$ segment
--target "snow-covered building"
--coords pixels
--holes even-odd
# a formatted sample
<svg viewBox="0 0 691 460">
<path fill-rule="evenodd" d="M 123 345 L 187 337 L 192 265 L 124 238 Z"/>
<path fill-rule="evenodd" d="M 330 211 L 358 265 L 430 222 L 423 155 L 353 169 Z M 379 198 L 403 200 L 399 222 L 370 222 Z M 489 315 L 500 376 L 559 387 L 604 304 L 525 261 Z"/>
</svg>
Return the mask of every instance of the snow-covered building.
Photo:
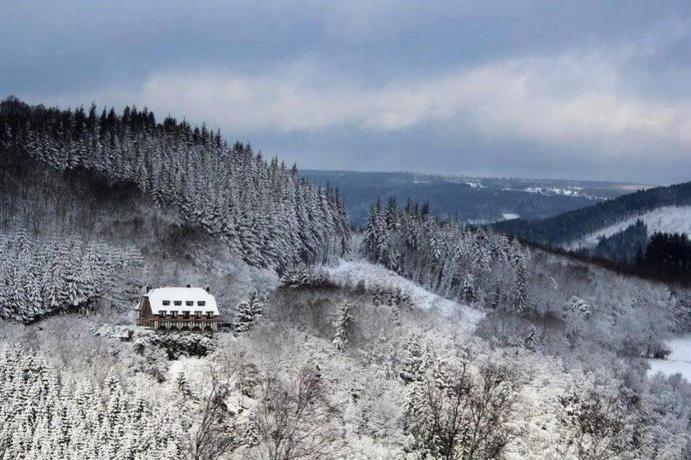
<svg viewBox="0 0 691 460">
<path fill-rule="evenodd" d="M 143 295 L 137 307 L 138 313 L 138 325 L 158 329 L 189 330 L 198 330 L 217 331 L 220 316 L 215 297 L 210 294 L 208 288 L 188 287 L 163 287 L 149 290 Z"/>
</svg>

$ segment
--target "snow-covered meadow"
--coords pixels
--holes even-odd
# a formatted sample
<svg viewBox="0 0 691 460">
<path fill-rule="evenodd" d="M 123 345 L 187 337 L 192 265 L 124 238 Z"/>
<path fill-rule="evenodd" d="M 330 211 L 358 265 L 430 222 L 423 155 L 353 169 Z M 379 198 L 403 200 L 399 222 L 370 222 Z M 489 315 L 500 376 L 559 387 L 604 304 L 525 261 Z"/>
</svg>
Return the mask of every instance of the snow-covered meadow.
<svg viewBox="0 0 691 460">
<path fill-rule="evenodd" d="M 649 359 L 648 362 L 650 366 L 649 374 L 653 375 L 659 372 L 668 376 L 676 374 L 680 374 L 689 381 L 691 381 L 691 334 L 684 334 L 670 339 L 665 342 L 671 351 L 670 355 L 665 359 Z"/>
</svg>

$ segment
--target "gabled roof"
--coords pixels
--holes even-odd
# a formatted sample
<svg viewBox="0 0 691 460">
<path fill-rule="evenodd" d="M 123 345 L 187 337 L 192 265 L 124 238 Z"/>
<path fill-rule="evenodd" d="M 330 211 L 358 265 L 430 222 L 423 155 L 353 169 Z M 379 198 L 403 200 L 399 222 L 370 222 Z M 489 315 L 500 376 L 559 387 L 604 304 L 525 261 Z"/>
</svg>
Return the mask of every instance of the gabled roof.
<svg viewBox="0 0 691 460">
<path fill-rule="evenodd" d="M 204 289 L 196 287 L 161 287 L 149 291 L 144 297 L 148 297 L 151 308 L 152 314 L 159 314 L 161 310 L 166 312 L 175 311 L 181 313 L 187 311 L 192 313 L 199 311 L 205 314 L 211 312 L 215 316 L 219 315 L 217 304 L 215 298 Z M 163 305 L 163 301 L 169 301 L 170 305 Z M 192 306 L 187 305 L 188 301 L 194 302 Z M 174 305 L 176 301 L 181 302 L 181 305 Z M 205 305 L 199 305 L 200 300 Z"/>
</svg>

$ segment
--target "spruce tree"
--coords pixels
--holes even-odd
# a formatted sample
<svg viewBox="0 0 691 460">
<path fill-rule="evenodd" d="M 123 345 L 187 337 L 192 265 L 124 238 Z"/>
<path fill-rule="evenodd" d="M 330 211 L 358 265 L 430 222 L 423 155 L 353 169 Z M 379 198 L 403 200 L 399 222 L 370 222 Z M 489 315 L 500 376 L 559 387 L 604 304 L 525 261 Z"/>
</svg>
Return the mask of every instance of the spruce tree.
<svg viewBox="0 0 691 460">
<path fill-rule="evenodd" d="M 264 296 L 255 291 L 253 291 L 246 300 L 242 302 L 238 305 L 233 330 L 238 333 L 246 332 L 252 328 L 262 314 L 265 300 Z"/>
<path fill-rule="evenodd" d="M 350 312 L 350 306 L 348 303 L 344 303 L 340 309 L 336 325 L 336 330 L 333 341 L 335 348 L 339 351 L 344 351 L 347 347 L 349 342 L 352 319 Z"/>
</svg>

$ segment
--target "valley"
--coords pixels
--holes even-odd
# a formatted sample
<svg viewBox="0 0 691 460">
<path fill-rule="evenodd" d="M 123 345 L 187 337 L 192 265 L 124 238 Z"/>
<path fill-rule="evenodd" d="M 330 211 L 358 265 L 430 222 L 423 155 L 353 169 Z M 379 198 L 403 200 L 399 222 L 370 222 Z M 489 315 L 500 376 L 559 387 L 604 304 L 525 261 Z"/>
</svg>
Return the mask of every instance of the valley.
<svg viewBox="0 0 691 460">
<path fill-rule="evenodd" d="M 648 186 L 637 184 L 540 179 L 429 175 L 400 172 L 388 172 L 320 171 L 306 170 L 303 175 L 316 183 L 324 185 L 329 184 L 338 188 L 345 202 L 351 220 L 355 225 L 363 226 L 370 205 L 378 199 L 384 201 L 393 196 L 402 204 L 407 200 L 420 203 L 429 203 L 434 214 L 443 217 L 450 217 L 469 222 L 479 224 L 522 217 L 529 220 L 545 218 L 610 199 Z"/>
<path fill-rule="evenodd" d="M 691 21 L 691 1 L 522 0 L 517 2 L 437 1 L 119 1 L 58 0 L 0 2 L 0 460 L 691 460 Z"/>
<path fill-rule="evenodd" d="M 128 107 L 123 112 L 49 109 L 9 98 L 0 104 L 0 383 L 1 451 L 3 458 L 19 458 L 26 452 L 40 458 L 302 458 L 444 458 L 444 451 L 477 453 L 466 458 L 618 458 L 633 452 L 640 458 L 679 458 L 685 455 L 691 409 L 691 385 L 663 369 L 677 364 L 679 350 L 671 338 L 690 331 L 691 293 L 684 285 L 637 278 L 580 259 L 531 246 L 494 229 L 435 214 L 435 206 L 396 197 L 369 202 L 362 225 L 351 225 L 347 195 L 333 184 L 321 186 L 302 177 L 298 169 L 258 154 L 248 144 L 230 144 L 217 133 Z M 138 325 L 136 307 L 149 288 L 188 286 L 204 288 L 218 304 L 218 332 L 183 327 L 164 330 Z M 189 300 L 163 300 L 175 321 Z M 546 195 L 523 190 L 519 193 L 538 207 Z M 470 205 L 480 206 L 479 194 Z"/>
</svg>

